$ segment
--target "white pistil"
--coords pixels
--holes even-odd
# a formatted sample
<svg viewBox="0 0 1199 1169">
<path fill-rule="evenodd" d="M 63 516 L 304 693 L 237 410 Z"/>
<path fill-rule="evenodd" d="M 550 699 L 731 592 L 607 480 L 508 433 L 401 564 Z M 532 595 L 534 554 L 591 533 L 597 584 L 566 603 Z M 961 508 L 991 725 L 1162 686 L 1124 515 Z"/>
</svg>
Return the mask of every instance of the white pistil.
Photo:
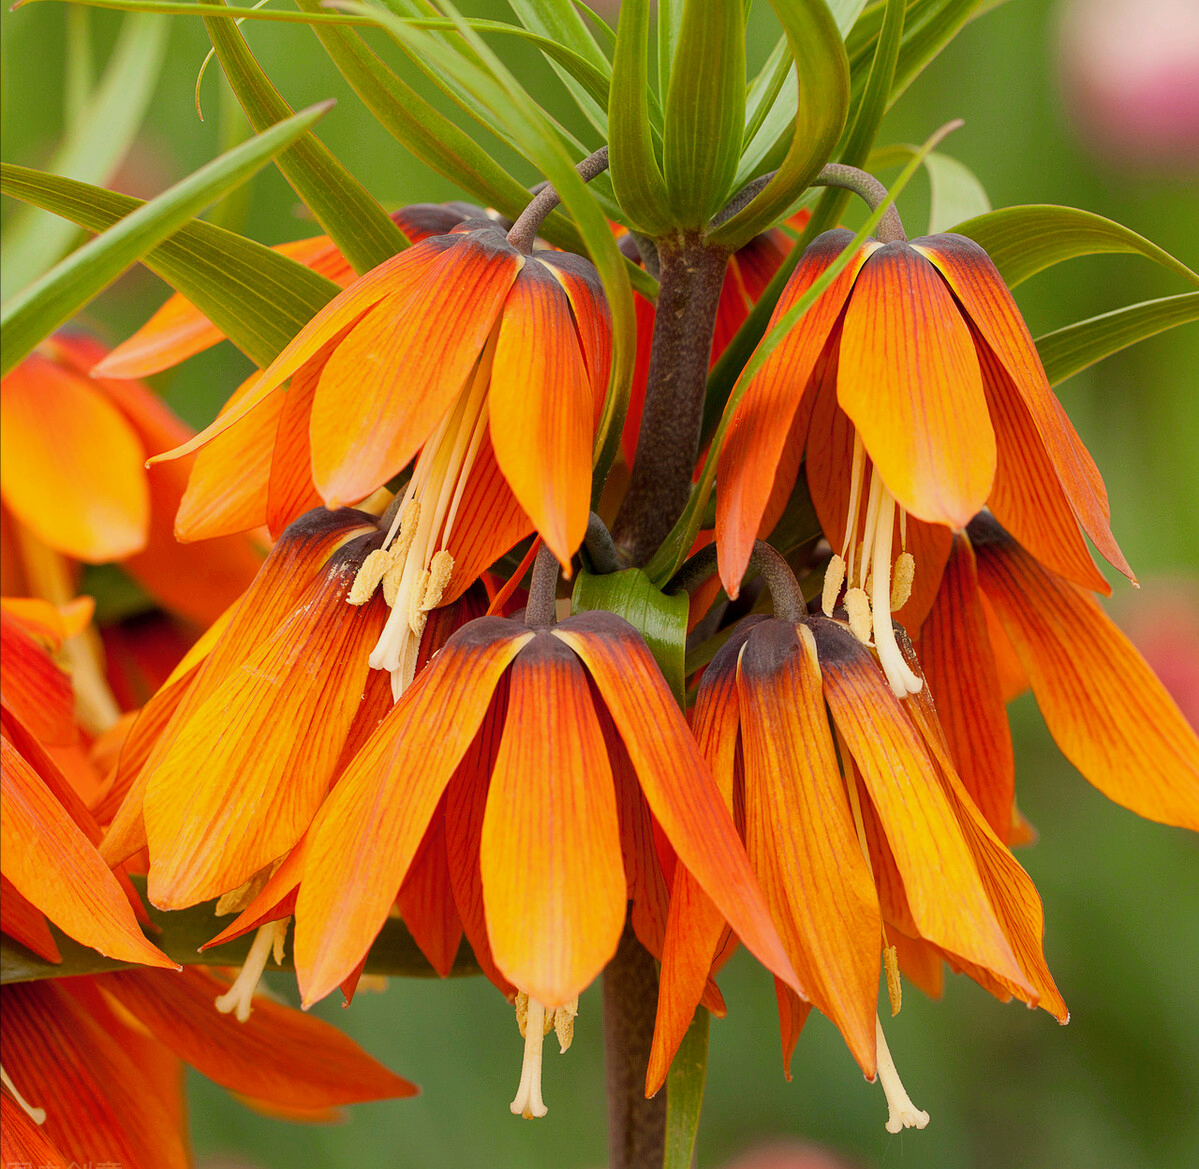
<svg viewBox="0 0 1199 1169">
<path fill-rule="evenodd" d="M 891 614 L 890 566 L 895 502 L 889 491 L 881 487 L 873 545 L 873 620 L 875 645 L 882 668 L 895 695 L 901 699 L 920 691 L 923 682 L 908 666 L 896 642 Z M 874 482 L 881 485 L 881 478 L 875 474 Z M 874 507 L 874 492 L 872 484 L 871 506 Z"/>
<path fill-rule="evenodd" d="M 281 964 L 284 954 L 284 945 L 289 918 L 284 918 L 259 927 L 246 959 L 236 979 L 228 991 L 214 1000 L 217 1010 L 225 1014 L 233 1013 L 239 1022 L 246 1023 L 252 1011 L 252 1001 L 269 957 L 273 954 L 276 965 Z"/>
<path fill-rule="evenodd" d="M 924 1129 L 928 1124 L 930 1118 L 928 1113 L 915 1107 L 903 1086 L 886 1043 L 881 1024 L 876 1015 L 877 1063 L 878 1077 L 882 1084 L 888 1105 L 889 1117 L 885 1126 L 888 1132 L 896 1134 L 906 1128 Z"/>
<path fill-rule="evenodd" d="M 556 1008 L 547 1008 L 523 992 L 518 992 L 514 1003 L 518 1026 L 525 1041 L 520 1082 L 516 1096 L 510 1106 L 511 1113 L 527 1119 L 544 1117 L 548 1113 L 541 1094 L 541 1078 L 544 1038 L 553 1028 L 559 1043 L 560 1053 L 564 1054 L 571 1047 L 578 1002 L 577 998 Z"/>
<path fill-rule="evenodd" d="M 0 1082 L 10 1093 L 16 1102 L 35 1124 L 39 1126 L 44 1125 L 46 1118 L 46 1109 L 30 1105 L 16 1087 L 5 1069 L 0 1064 Z"/>
</svg>

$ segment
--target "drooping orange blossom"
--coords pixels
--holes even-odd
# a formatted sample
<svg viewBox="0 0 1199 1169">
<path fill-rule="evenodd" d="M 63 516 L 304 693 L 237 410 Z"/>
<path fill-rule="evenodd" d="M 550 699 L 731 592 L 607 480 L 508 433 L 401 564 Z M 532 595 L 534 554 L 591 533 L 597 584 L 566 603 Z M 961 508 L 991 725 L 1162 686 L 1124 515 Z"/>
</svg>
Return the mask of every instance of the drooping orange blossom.
<svg viewBox="0 0 1199 1169">
<path fill-rule="evenodd" d="M 526 1055 L 514 1112 L 539 1116 L 541 1035 L 603 968 L 616 949 L 631 895 L 634 919 L 664 909 L 652 886 L 666 882 L 656 869 L 655 826 L 678 861 L 710 895 L 745 943 L 787 986 L 798 988 L 730 819 L 692 737 L 640 635 L 616 615 L 599 612 L 576 615 L 553 627 L 532 629 L 514 620 L 489 617 L 473 621 L 453 635 L 350 763 L 305 837 L 220 941 L 295 908 L 297 977 L 306 1003 L 314 1002 L 355 974 L 430 835 L 442 832 L 457 911 L 479 960 L 497 984 L 524 995 Z M 640 933 L 652 943 L 655 929 L 643 919 Z"/>
</svg>

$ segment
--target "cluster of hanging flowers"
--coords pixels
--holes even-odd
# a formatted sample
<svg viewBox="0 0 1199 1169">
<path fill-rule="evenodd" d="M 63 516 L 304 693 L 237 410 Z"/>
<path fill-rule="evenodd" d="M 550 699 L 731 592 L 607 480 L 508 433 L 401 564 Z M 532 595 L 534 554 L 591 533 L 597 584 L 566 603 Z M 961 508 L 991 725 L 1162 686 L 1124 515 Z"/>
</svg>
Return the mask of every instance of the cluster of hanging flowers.
<svg viewBox="0 0 1199 1169">
<path fill-rule="evenodd" d="M 866 1077 L 883 1081 L 893 1130 L 929 1122 L 903 1091 L 877 1015 L 880 967 L 897 1011 L 903 978 L 935 991 L 945 963 L 995 995 L 1069 1017 L 1042 953 L 1042 903 L 1010 849 L 1030 834 L 1017 808 L 1006 699 L 1031 685 L 1052 734 L 1085 777 L 1115 800 L 1152 819 L 1199 829 L 1199 741 L 1152 672 L 1091 597 L 1109 591 L 1084 541 L 1132 576 L 1111 534 L 1104 483 L 1053 394 L 1013 299 L 983 250 L 960 235 L 868 240 L 762 365 L 735 405 L 718 465 L 713 567 L 731 599 L 753 573 L 766 577 L 773 610 L 728 627 L 715 609 L 707 632 L 724 640 L 699 678 L 688 723 L 640 631 L 612 612 L 558 616 L 558 568 L 569 578 L 589 529 L 593 444 L 611 374 L 611 325 L 601 280 L 587 259 L 543 247 L 470 207 L 408 208 L 397 217 L 417 243 L 355 281 L 327 239 L 292 246 L 294 254 L 346 286 L 206 429 L 152 461 L 195 456 L 176 523 L 183 540 L 269 527 L 276 541 L 253 582 L 187 654 L 132 724 L 106 798 L 115 813 L 99 847 L 109 866 L 146 855 L 148 899 L 166 910 L 213 900 L 238 917 L 210 945 L 257 931 L 244 971 L 221 1006 L 246 1019 L 258 979 L 294 917 L 294 963 L 305 1006 L 340 988 L 351 998 L 379 932 L 398 913 L 435 970 L 449 974 L 464 936 L 480 969 L 515 1006 L 525 1047 L 514 1113 L 543 1116 L 540 1055 L 550 1029 L 569 1047 L 578 997 L 615 954 L 626 924 L 662 968 L 646 1093 L 657 1092 L 698 1005 L 725 1011 L 714 977 L 738 940 L 776 977 L 785 1069 L 811 1007 L 832 1019 Z M 177 299 L 99 367 L 103 374 L 147 374 L 216 341 L 220 333 Z M 810 607 L 788 565 L 763 545 L 803 470 L 828 549 L 816 555 Z M 791 245 L 776 231 L 732 258 L 724 312 L 739 322 Z M 778 320 L 848 247 L 850 232 L 820 235 L 802 254 L 774 312 Z M 695 590 L 690 625 L 698 624 L 715 590 Z M 528 556 L 501 559 L 532 535 Z"/>
</svg>

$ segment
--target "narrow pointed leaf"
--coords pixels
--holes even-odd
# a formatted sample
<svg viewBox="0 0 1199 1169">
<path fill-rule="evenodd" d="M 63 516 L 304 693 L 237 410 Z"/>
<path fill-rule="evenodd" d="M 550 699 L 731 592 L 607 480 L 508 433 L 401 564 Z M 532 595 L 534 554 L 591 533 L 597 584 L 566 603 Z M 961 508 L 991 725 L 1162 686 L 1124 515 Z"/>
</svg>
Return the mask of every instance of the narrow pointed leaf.
<svg viewBox="0 0 1199 1169">
<path fill-rule="evenodd" d="M 313 133 L 300 139 L 276 159 L 279 169 L 358 273 L 364 273 L 407 246 L 406 237 L 364 187 L 346 169 Z M 238 28 L 230 20 L 205 18 L 205 26 L 224 71 L 252 126 L 259 135 L 272 125 L 288 118 L 292 111 L 260 67 Z M 204 0 L 223 5 L 224 0 Z"/>
<path fill-rule="evenodd" d="M 141 256 L 142 262 L 182 294 L 253 361 L 264 368 L 316 312 L 339 292 L 338 285 L 280 252 L 206 222 L 195 218 Z M 102 232 L 145 205 L 143 200 L 26 168 L 5 164 L 0 174 L 2 193 L 49 210 L 91 231 Z"/>
<path fill-rule="evenodd" d="M 1134 304 L 1067 326 L 1037 338 L 1036 344 L 1051 385 L 1056 385 L 1088 367 L 1121 350 L 1168 329 L 1199 320 L 1199 291 Z"/>
<path fill-rule="evenodd" d="M 987 251 L 1009 287 L 1014 287 L 1041 271 L 1062 261 L 1080 256 L 1103 253 L 1135 253 L 1155 261 L 1193 285 L 1199 285 L 1199 275 L 1143 236 L 1113 221 L 1087 211 L 1057 205 L 1024 205 L 998 209 L 958 225 L 955 232 L 973 239 Z"/>
<path fill-rule="evenodd" d="M 710 1021 L 710 1013 L 702 1006 L 698 1007 L 672 1063 L 667 1082 L 666 1148 L 663 1169 L 691 1169 L 705 1087 Z"/>
<path fill-rule="evenodd" d="M 124 218 L 113 227 L 72 254 L 0 310 L 0 323 L 4 331 L 4 347 L 0 370 L 6 374 L 41 341 L 111 283 L 131 264 L 187 224 L 198 212 L 262 168 L 276 154 L 305 133 L 331 106 L 327 102 L 283 120 L 261 135 L 225 153 Z"/>
</svg>

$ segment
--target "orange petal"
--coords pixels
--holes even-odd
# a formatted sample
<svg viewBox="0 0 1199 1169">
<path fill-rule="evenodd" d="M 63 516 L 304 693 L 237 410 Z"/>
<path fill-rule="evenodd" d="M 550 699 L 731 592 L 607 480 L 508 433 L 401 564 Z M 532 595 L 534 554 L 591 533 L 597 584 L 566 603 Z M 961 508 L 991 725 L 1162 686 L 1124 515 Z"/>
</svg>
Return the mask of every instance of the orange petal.
<svg viewBox="0 0 1199 1169">
<path fill-rule="evenodd" d="M 588 986 L 615 952 L 625 920 L 627 894 L 612 777 L 602 734 L 583 669 L 570 649 L 548 633 L 536 634 L 510 666 L 508 712 L 487 801 L 479 850 L 488 933 L 496 964 L 512 983 L 549 1008 L 569 1002 Z"/>
<path fill-rule="evenodd" d="M 1144 659 L 1086 591 L 1043 568 L 985 515 L 971 525 L 970 534 L 978 559 L 979 583 L 994 608 L 1027 673 L 1048 728 L 1064 754 L 1088 780 L 1115 801 L 1149 819 L 1199 829 L 1199 739 Z"/>
<path fill-rule="evenodd" d="M 422 952 L 442 978 L 450 975 L 463 933 L 454 902 L 447 855 L 443 795 L 443 802 L 434 815 L 397 896 L 397 904 L 404 922 Z"/>
<path fill-rule="evenodd" d="M 983 340 L 975 336 L 991 418 L 995 427 L 997 444 L 997 471 L 987 508 L 1015 539 L 1046 567 L 1090 590 L 1110 595 L 1110 586 L 1094 564 L 1070 502 L 1059 481 L 1057 471 L 1045 449 L 1028 408 L 1006 371 Z"/>
<path fill-rule="evenodd" d="M 330 505 L 364 498 L 402 469 L 428 437 L 470 377 L 522 262 L 499 229 L 487 229 L 450 237 L 433 237 L 396 258 L 451 243 L 433 267 L 426 264 L 417 279 L 407 281 L 369 312 L 340 343 L 324 367 L 311 412 L 312 464 L 317 487 Z"/>
<path fill-rule="evenodd" d="M 939 269 L 968 316 L 1007 371 L 1020 394 L 1077 517 L 1102 555 L 1132 580 L 1132 572 L 1112 536 L 1109 523 L 1110 513 L 1106 490 L 1097 468 L 1049 385 L 1036 348 L 1016 304 L 991 260 L 980 246 L 965 237 L 947 233 L 914 241 L 914 246 Z"/>
<path fill-rule="evenodd" d="M 265 996 L 256 997 L 252 1016 L 243 1024 L 215 1009 L 214 999 L 228 990 L 227 984 L 201 968 L 187 967 L 180 975 L 161 975 L 143 971 L 118 973 L 98 979 L 96 983 L 172 1051 L 203 1074 L 232 1091 L 295 1108 L 318 1109 L 371 1100 L 412 1096 L 418 1093 L 416 1086 L 387 1070 L 338 1029 L 328 1023 L 275 1002 Z"/>
<path fill-rule="evenodd" d="M 266 520 L 272 535 L 276 538 L 289 524 L 309 510 L 322 504 L 313 480 L 311 446 L 309 435 L 312 407 L 322 366 L 314 359 L 296 372 L 283 396 L 270 465 Z"/>
<path fill-rule="evenodd" d="M 141 549 L 146 542 L 150 515 L 150 496 L 143 464 L 146 452 L 131 425 L 94 385 L 35 352 L 0 383 L 0 482 L 6 506 L 47 545 L 72 557 L 93 563 L 120 559 Z"/>
<path fill-rule="evenodd" d="M 747 388 L 732 421 L 719 457 L 717 476 L 721 486 L 717 502 L 717 525 L 721 578 L 729 595 L 735 597 L 757 534 L 796 409 L 805 393 L 818 359 L 871 248 L 869 244 L 861 250 L 777 346 Z M 852 233 L 839 229 L 822 234 L 806 250 L 772 314 L 771 327 L 792 307 L 853 239 Z"/>
<path fill-rule="evenodd" d="M 422 277 L 440 258 L 447 245 L 443 240 L 429 240 L 424 246 L 409 248 L 385 261 L 358 280 L 326 305 L 299 333 L 247 390 L 242 398 L 204 430 L 185 443 L 154 461 L 179 458 L 200 448 L 255 409 L 302 366 L 329 346 L 334 347 L 356 323 L 380 301 Z"/>
<path fill-rule="evenodd" d="M 789 1083 L 792 1079 L 791 1064 L 794 1050 L 813 1005 L 804 1001 L 789 987 L 776 977 L 774 981 L 778 1006 L 784 1072 L 785 1078 Z"/>
<path fill-rule="evenodd" d="M 566 293 L 543 265 L 531 260 L 519 271 L 502 308 L 489 390 L 490 432 L 496 460 L 518 501 L 559 561 L 567 565 L 585 534 L 590 498 L 593 397 Z"/>
<path fill-rule="evenodd" d="M 32 1104 L 47 1109 L 42 1134 L 65 1157 L 81 1166 L 101 1155 L 128 1169 L 188 1169 L 191 1163 L 179 1102 L 183 1084 L 180 1075 L 163 1075 L 162 1061 L 153 1058 L 154 1042 L 119 1022 L 98 996 L 95 979 L 63 979 L 5 986 L 4 995 L 5 1060 L 22 1095 Z M 63 1166 L 67 1160 L 45 1163 Z"/>
<path fill-rule="evenodd" d="M 798 980 L 779 940 L 735 828 L 704 761 L 648 649 L 632 626 L 610 613 L 591 612 L 572 616 L 555 628 L 554 635 L 566 642 L 583 660 L 596 683 L 628 751 L 650 808 L 682 862 L 693 873 L 742 941 L 767 968 L 798 989 Z"/>
<path fill-rule="evenodd" d="M 611 369 L 612 349 L 612 330 L 610 310 L 600 277 L 593 265 L 582 257 L 568 252 L 540 252 L 537 258 L 560 282 L 568 297 L 590 385 L 593 410 L 591 425 L 593 430 L 599 419 L 607 392 Z"/>
<path fill-rule="evenodd" d="M 95 848 L 23 756 L 5 738 L 0 741 L 3 762 L 2 843 L 5 876 L 19 892 L 73 938 L 107 956 L 120 960 L 176 968 L 174 963 L 143 937 L 133 912 L 115 877 L 103 862 Z"/>
<path fill-rule="evenodd" d="M 938 272 L 907 243 L 895 241 L 876 250 L 861 268 L 849 301 L 842 330 L 838 386 L 838 402 L 855 425 L 879 473 L 899 504 L 919 519 L 960 529 L 982 508 L 991 488 L 996 466 L 995 439 L 987 411 L 974 344 L 965 321 Z"/>
<path fill-rule="evenodd" d="M 895 949 L 900 970 L 904 976 L 933 1000 L 941 999 L 944 987 L 944 969 L 942 955 L 932 944 L 922 940 L 909 938 L 898 932 L 889 932 L 888 940 Z"/>
<path fill-rule="evenodd" d="M 824 691 L 835 721 L 861 773 L 894 855 L 916 926 L 923 937 L 1020 985 L 1024 978 L 996 919 L 953 810 L 942 791 L 935 768 L 899 700 L 894 696 L 869 651 L 845 628 L 823 618 L 813 622 L 824 679 Z"/>
<path fill-rule="evenodd" d="M 61 963 L 61 955 L 44 915 L 33 906 L 11 883 L 7 878 L 0 874 L 0 930 L 4 934 L 50 962 Z"/>
<path fill-rule="evenodd" d="M 170 746 L 148 771 L 143 810 L 151 859 L 147 893 L 161 908 L 183 908 L 235 888 L 292 847 L 306 829 L 329 788 L 345 737 L 361 702 L 369 669 L 367 658 L 382 629 L 387 609 L 380 595 L 359 608 L 345 602 L 361 564 L 378 537 L 362 536 L 339 550 L 316 579 L 291 616 L 174 729 Z"/>
<path fill-rule="evenodd" d="M 979 594 L 975 559 L 967 537 L 958 534 L 933 608 L 921 631 L 921 658 L 956 768 L 967 791 L 1001 841 L 1006 841 L 1011 826 L 1015 781 L 1011 734 Z"/>
<path fill-rule="evenodd" d="M 799 635 L 795 626 L 774 619 L 756 626 L 741 652 L 737 676 L 744 755 L 747 850 L 776 924 L 810 1001 L 836 1024 L 867 1079 L 875 1074 L 875 1011 L 878 990 L 881 918 L 871 875 L 859 843 L 827 720 L 814 644 Z"/>
<path fill-rule="evenodd" d="M 296 909 L 295 949 L 297 976 L 306 1004 L 327 995 L 358 962 L 382 926 L 447 783 L 478 730 L 500 676 L 531 635 L 505 618 L 481 618 L 456 633 L 431 665 L 423 671 L 347 769 L 313 825 L 311 847 Z"/>
<path fill-rule="evenodd" d="M 43 1126 L 37 1125 L 24 1109 L 5 1091 L 0 1096 L 0 1154 L 5 1165 L 27 1167 L 65 1165 L 68 1158 L 55 1147 L 46 1134 Z"/>
<path fill-rule="evenodd" d="M 34 736 L 47 745 L 73 744 L 79 737 L 74 715 L 75 699 L 70 676 L 57 665 L 46 649 L 29 635 L 26 625 L 6 607 L 0 613 L 0 698 L 13 714 L 23 722 Z"/>
</svg>

